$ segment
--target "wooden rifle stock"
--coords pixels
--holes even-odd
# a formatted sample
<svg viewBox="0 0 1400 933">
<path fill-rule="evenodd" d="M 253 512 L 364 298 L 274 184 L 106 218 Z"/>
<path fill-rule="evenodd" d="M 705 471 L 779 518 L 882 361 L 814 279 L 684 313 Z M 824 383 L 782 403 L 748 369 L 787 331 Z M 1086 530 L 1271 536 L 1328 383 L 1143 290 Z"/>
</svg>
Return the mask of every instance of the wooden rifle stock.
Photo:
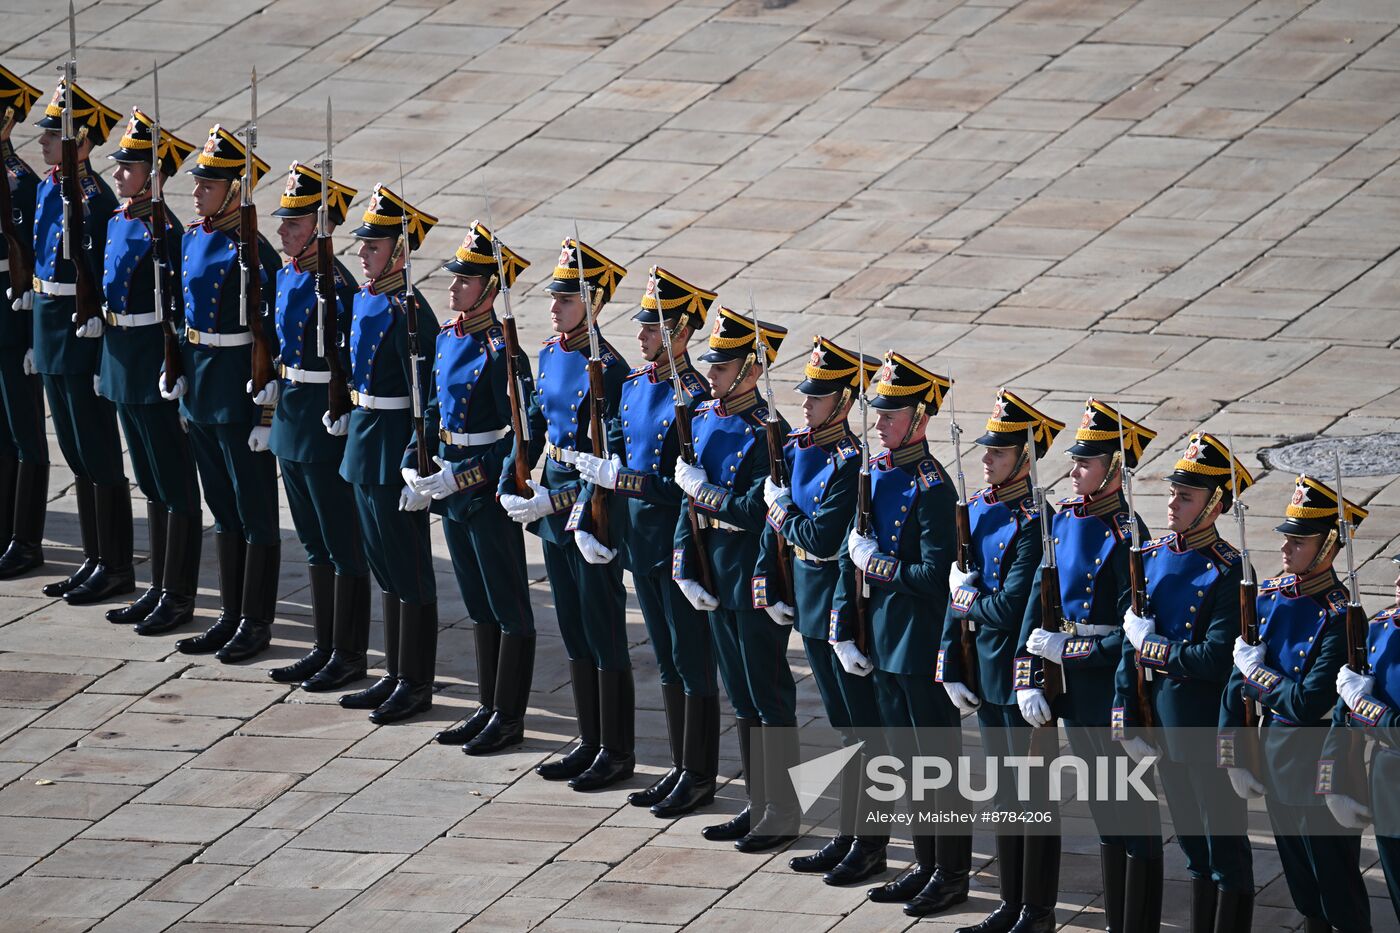
<svg viewBox="0 0 1400 933">
<path fill-rule="evenodd" d="M 856 585 L 854 602 L 856 622 L 854 641 L 857 649 L 866 654 L 870 628 L 869 611 L 869 599 L 867 595 L 867 585 L 864 572 L 858 568 L 854 571 Z M 872 479 L 868 469 L 863 469 L 858 476 L 858 501 L 856 517 L 856 526 L 858 534 L 863 537 L 870 535 L 871 529 Z"/>
<path fill-rule="evenodd" d="M 164 306 L 156 309 L 161 316 L 162 324 L 165 383 L 173 388 L 176 380 L 183 376 L 183 361 L 180 350 L 180 338 L 184 322 L 180 304 L 175 300 L 176 288 L 169 259 L 169 249 L 168 242 L 169 230 L 175 226 L 162 200 L 155 206 L 159 208 L 159 215 L 153 210 L 149 223 L 152 239 L 152 251 L 156 266 L 155 274 L 163 276 L 160 295 Z"/>
<path fill-rule="evenodd" d="M 61 184 L 64 198 L 68 203 L 69 209 L 65 214 L 64 239 L 68 246 L 75 277 L 75 324 L 81 326 L 91 319 L 101 315 L 100 290 L 86 256 L 87 243 L 83 232 L 85 213 L 85 198 L 79 178 L 78 140 L 70 137 L 62 141 L 61 158 Z"/>
<path fill-rule="evenodd" d="M 782 486 L 788 486 L 786 463 L 783 453 L 785 439 L 781 423 L 771 417 L 766 423 L 766 436 L 769 460 L 770 476 L 775 484 Z M 789 543 L 779 535 L 775 537 L 777 589 L 778 599 L 787 605 L 795 608 L 795 601 L 792 571 L 792 551 Z"/>
<path fill-rule="evenodd" d="M 604 392 L 603 365 L 601 359 L 590 359 L 588 366 L 589 398 L 589 419 L 591 443 L 595 456 L 604 458 L 608 456 L 603 414 Z M 593 534 L 604 547 L 611 547 L 609 529 L 609 489 L 595 485 L 589 503 L 590 515 L 594 529 Z"/>
<path fill-rule="evenodd" d="M 1042 566 L 1041 571 L 1040 601 L 1041 613 L 1040 627 L 1045 630 L 1059 632 L 1059 623 L 1063 618 L 1060 583 L 1058 568 Z M 1059 664 L 1042 658 L 1042 669 L 1040 686 L 1044 693 L 1046 701 L 1053 706 L 1053 702 L 1064 692 L 1063 670 Z"/>
<path fill-rule="evenodd" d="M 1242 689 L 1243 717 L 1244 729 L 1236 734 L 1235 750 L 1237 766 L 1244 768 L 1261 780 L 1264 776 L 1261 750 L 1259 744 L 1259 716 L 1254 702 Z M 1257 611 L 1257 583 L 1242 580 L 1239 593 L 1241 638 L 1249 645 L 1258 645 L 1260 641 Z"/>
<path fill-rule="evenodd" d="M 413 401 L 411 413 L 414 435 L 417 469 L 420 476 L 427 476 L 437 471 L 436 465 L 432 460 L 427 436 L 420 366 L 421 362 L 420 339 L 417 317 L 417 307 L 416 294 L 412 285 L 406 283 L 404 303 L 409 360 L 409 378 L 413 384 L 410 388 L 410 396 Z"/>
<path fill-rule="evenodd" d="M 1144 616 L 1146 611 L 1145 573 L 1140 548 L 1130 548 L 1129 559 L 1130 599 L 1133 612 L 1140 616 Z M 1155 724 L 1147 680 L 1146 671 L 1139 658 L 1135 674 L 1135 693 L 1137 702 L 1139 719 L 1144 728 L 1152 728 Z"/>
<path fill-rule="evenodd" d="M 239 260 L 245 277 L 248 314 L 248 326 L 253 338 L 251 353 L 251 379 L 254 392 L 258 392 L 276 377 L 273 365 L 274 353 L 262 318 L 261 267 L 256 206 L 251 202 L 240 207 L 239 244 Z"/>
<path fill-rule="evenodd" d="M 12 195 L 8 181 L 8 171 L 5 170 L 5 183 L 0 185 L 0 228 L 6 241 L 9 275 L 13 297 L 17 298 L 25 291 L 29 290 L 32 276 L 31 244 L 25 242 L 15 221 Z M 6 151 L 12 147 L 8 141 L 3 144 Z"/>
<path fill-rule="evenodd" d="M 515 441 L 512 467 L 517 493 L 523 496 L 529 489 L 530 472 L 525 429 L 526 401 L 522 396 L 522 385 L 519 375 L 519 359 L 520 349 L 515 317 L 508 317 L 501 322 L 506 346 L 506 371 L 508 398 L 511 411 L 511 426 Z"/>
<path fill-rule="evenodd" d="M 711 560 L 705 538 L 706 527 L 701 517 L 695 509 L 693 503 L 683 499 L 683 505 L 695 544 L 695 552 L 698 569 L 698 581 L 707 593 L 716 593 Z M 691 412 L 683 400 L 677 400 L 675 407 L 675 425 L 680 448 L 681 459 L 688 464 L 694 465 L 696 461 L 691 423 Z"/>
<path fill-rule="evenodd" d="M 318 237 L 317 246 L 317 287 L 324 315 L 321 325 L 325 344 L 325 359 L 330 376 L 327 404 L 329 418 L 333 421 L 349 413 L 352 407 L 349 389 L 349 380 L 340 351 L 338 308 L 338 297 L 335 285 L 335 274 L 333 243 L 330 236 Z"/>
<path fill-rule="evenodd" d="M 963 685 L 974 694 L 979 694 L 980 680 L 978 657 L 976 647 L 976 634 L 970 619 L 964 616 L 960 621 L 959 643 L 963 674 Z M 971 543 L 970 518 L 967 503 L 960 501 L 955 505 L 956 561 L 959 569 L 965 572 L 969 569 L 971 558 Z"/>
</svg>

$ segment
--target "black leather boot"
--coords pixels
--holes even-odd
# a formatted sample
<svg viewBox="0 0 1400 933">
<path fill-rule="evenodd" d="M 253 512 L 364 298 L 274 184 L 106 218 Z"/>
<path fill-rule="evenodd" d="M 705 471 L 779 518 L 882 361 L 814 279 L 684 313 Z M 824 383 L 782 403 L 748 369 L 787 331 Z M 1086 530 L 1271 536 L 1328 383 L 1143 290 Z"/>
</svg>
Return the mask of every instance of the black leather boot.
<svg viewBox="0 0 1400 933">
<path fill-rule="evenodd" d="M 109 600 L 113 597 L 135 591 L 135 581 L 132 557 L 133 524 L 130 488 L 123 482 L 116 485 L 93 487 L 96 512 L 99 562 L 86 579 L 62 595 L 70 605 L 86 605 Z"/>
<path fill-rule="evenodd" d="M 1219 891 L 1214 881 L 1209 878 L 1192 877 L 1191 882 L 1190 921 L 1190 933 L 1214 933 L 1217 903 Z"/>
<path fill-rule="evenodd" d="M 280 683 L 296 683 L 306 680 L 324 667 L 331 654 L 334 635 L 334 613 L 336 578 L 334 566 L 330 564 L 308 564 L 314 639 L 311 651 L 293 664 L 269 670 L 269 678 Z"/>
<path fill-rule="evenodd" d="M 682 683 L 661 684 L 661 694 L 672 767 L 655 782 L 644 790 L 634 792 L 628 795 L 628 804 L 639 807 L 650 807 L 664 800 L 675 786 L 683 769 L 685 714 L 685 692 Z"/>
<path fill-rule="evenodd" d="M 236 663 L 252 659 L 266 650 L 271 641 L 271 628 L 275 613 L 278 583 L 280 575 L 280 542 L 272 545 L 247 544 L 242 613 L 235 633 L 215 654 L 220 663 Z"/>
<path fill-rule="evenodd" d="M 214 536 L 218 561 L 221 608 L 220 615 L 213 625 L 202 634 L 181 640 L 176 643 L 177 650 L 186 654 L 202 654 L 215 652 L 230 640 L 238 626 L 242 611 L 244 573 L 248 546 L 239 534 L 216 532 Z"/>
<path fill-rule="evenodd" d="M 1123 923 L 1121 933 L 1156 933 L 1160 930 L 1163 901 L 1163 859 L 1141 858 L 1129 855 L 1126 859 L 1123 899 Z"/>
<path fill-rule="evenodd" d="M 384 620 L 385 674 L 366 689 L 341 696 L 339 700 L 341 707 L 349 709 L 375 709 L 388 699 L 397 685 L 399 670 L 400 613 L 402 604 L 394 594 L 381 591 L 381 601 Z M 367 646 L 367 624 L 364 642 Z"/>
<path fill-rule="evenodd" d="M 44 565 L 42 542 L 46 517 L 49 473 L 50 469 L 48 463 L 38 464 L 22 460 L 17 465 L 16 492 L 12 535 L 0 561 L 0 580 L 15 578 Z"/>
<path fill-rule="evenodd" d="M 12 456 L 0 456 L 0 541 L 8 542 L 14 537 L 19 463 L 17 458 Z"/>
<path fill-rule="evenodd" d="M 478 735 L 490 720 L 495 708 L 501 632 L 499 626 L 494 623 L 473 624 L 478 681 L 479 707 L 471 716 L 458 726 L 436 733 L 433 740 L 442 745 L 463 745 Z"/>
<path fill-rule="evenodd" d="M 310 692 L 322 692 L 337 689 L 364 678 L 367 670 L 366 660 L 369 632 L 369 577 L 336 574 L 334 584 L 335 588 L 332 627 L 332 652 L 322 668 L 301 684 L 301 689 Z"/>
<path fill-rule="evenodd" d="M 742 776 L 744 780 L 748 803 L 738 814 L 726 822 L 704 827 L 701 831 L 702 837 L 710 841 L 732 841 L 740 839 L 748 834 L 756 812 L 761 815 L 762 803 L 762 793 L 761 776 L 755 773 L 757 762 L 755 756 L 756 737 L 761 731 L 761 721 L 737 716 L 735 722 L 740 754 Z"/>
<path fill-rule="evenodd" d="M 791 858 L 788 865 L 793 871 L 801 873 L 824 873 L 834 869 L 844 859 L 854 843 L 855 839 L 853 835 L 838 834 L 832 837 L 816 851 L 808 855 Z"/>
<path fill-rule="evenodd" d="M 160 576 L 161 590 L 157 603 L 135 626 L 136 633 L 143 636 L 158 635 L 173 630 L 193 619 L 199 572 L 202 542 L 202 530 L 198 517 L 166 511 L 164 524 L 166 541 L 165 545 L 164 566 Z"/>
<path fill-rule="evenodd" d="M 1021 913 L 1024 880 L 1026 836 L 1016 834 L 998 834 L 995 839 L 999 888 L 1001 901 L 993 911 L 978 924 L 960 929 L 957 933 L 1007 933 L 1016 925 Z"/>
<path fill-rule="evenodd" d="M 703 696 L 687 696 L 684 700 L 684 737 L 681 774 L 666 798 L 651 807 L 651 813 L 658 818 L 671 819 L 687 814 L 713 801 L 717 786 L 719 734 L 719 699 L 717 695 Z"/>
<path fill-rule="evenodd" d="M 838 833 L 815 853 L 789 860 L 789 868 L 800 873 L 826 873 L 836 868 L 850 851 L 855 839 L 854 825 L 860 801 L 859 769 L 862 756 L 855 754 L 850 760 L 839 776 Z"/>
<path fill-rule="evenodd" d="M 74 476 L 74 491 L 76 500 L 83 560 L 75 571 L 67 578 L 46 585 L 41 589 L 44 595 L 50 597 L 61 597 L 86 581 L 99 564 L 98 530 L 94 486 L 86 478 Z"/>
<path fill-rule="evenodd" d="M 600 747 L 600 737 L 598 683 L 596 672 L 591 660 L 570 660 L 571 689 L 574 701 L 579 732 L 579 740 L 575 747 L 561 758 L 541 763 L 535 770 L 537 774 L 547 780 L 569 780 L 583 773 L 594 762 Z"/>
<path fill-rule="evenodd" d="M 1061 837 L 1048 835 L 1023 836 L 1022 909 L 1010 933 L 1052 933 L 1056 928 L 1055 907 L 1058 897 L 1058 886 L 1061 857 Z"/>
<path fill-rule="evenodd" d="M 106 614 L 106 619 L 113 624 L 135 624 L 145 619 L 158 603 L 163 589 L 167 535 L 167 518 L 170 513 L 164 504 L 147 500 L 148 537 L 150 542 L 148 562 L 151 576 L 151 584 L 141 596 L 127 606 L 109 610 Z"/>
<path fill-rule="evenodd" d="M 403 601 L 400 610 L 399 651 L 399 677 L 393 691 L 385 701 L 369 714 L 370 721 L 380 725 L 398 722 L 430 709 L 432 705 L 438 631 L 436 603 L 414 603 Z"/>
<path fill-rule="evenodd" d="M 935 838 L 927 835 L 915 835 L 912 840 L 916 861 L 894 879 L 882 885 L 867 890 L 867 897 L 872 901 L 879 903 L 895 903 L 911 901 L 925 889 L 935 870 Z"/>
<path fill-rule="evenodd" d="M 764 805 L 760 818 L 751 828 L 750 833 L 734 843 L 737 851 L 748 853 L 759 853 L 783 846 L 797 839 L 799 835 L 801 814 L 795 790 L 790 777 L 790 770 L 800 762 L 799 737 L 795 726 L 770 727 L 766 725 L 762 728 Z"/>
<path fill-rule="evenodd" d="M 604 789 L 631 777 L 635 769 L 635 703 L 633 674 L 630 667 L 620 671 L 598 670 L 600 722 L 600 749 L 592 764 L 582 773 L 569 781 L 570 787 L 577 791 L 586 792 Z"/>
<path fill-rule="evenodd" d="M 969 879 L 967 871 L 959 872 L 949 871 L 939 866 L 934 872 L 925 888 L 903 908 L 907 916 L 919 917 L 935 915 L 946 911 L 966 901 L 969 893 Z"/>
<path fill-rule="evenodd" d="M 1305 917 L 1302 929 L 1302 933 L 1332 933 L 1333 928 L 1325 918 Z"/>
<path fill-rule="evenodd" d="M 496 707 L 490 720 L 480 733 L 462 748 L 466 755 L 486 755 L 521 743 L 524 739 L 524 719 L 531 689 L 536 643 L 536 636 L 524 636 L 502 633 L 500 637 L 500 650 L 495 692 Z"/>
<path fill-rule="evenodd" d="M 823 875 L 823 883 L 833 886 L 847 886 L 861 883 L 887 870 L 887 858 L 888 836 L 856 836 L 849 850 L 841 862 Z"/>
<path fill-rule="evenodd" d="M 1235 933 L 1251 930 L 1254 905 L 1254 894 L 1252 890 L 1247 892 L 1219 889 L 1216 915 L 1214 919 L 1214 933 Z"/>
<path fill-rule="evenodd" d="M 1099 848 L 1101 872 L 1101 879 L 1105 893 L 1105 916 L 1107 933 L 1123 933 L 1125 913 L 1127 854 L 1125 849 L 1120 845 L 1101 841 Z"/>
</svg>

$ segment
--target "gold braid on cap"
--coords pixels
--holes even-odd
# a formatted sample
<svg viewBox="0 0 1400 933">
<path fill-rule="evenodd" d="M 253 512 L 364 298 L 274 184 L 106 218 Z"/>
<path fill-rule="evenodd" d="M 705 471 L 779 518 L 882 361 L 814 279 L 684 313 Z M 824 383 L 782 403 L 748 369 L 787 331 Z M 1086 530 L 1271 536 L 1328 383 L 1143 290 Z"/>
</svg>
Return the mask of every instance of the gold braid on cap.
<svg viewBox="0 0 1400 933">
<path fill-rule="evenodd" d="M 1048 445 L 1053 443 L 1049 423 L 1043 420 L 1009 421 L 998 419 L 989 419 L 986 424 L 986 430 L 995 433 L 1019 433 L 1024 434 L 1027 428 L 1034 428 L 1033 438 L 1037 443 L 1044 442 Z"/>
<path fill-rule="evenodd" d="M 1076 431 L 1075 439 L 1081 441 L 1095 441 L 1099 442 L 1118 441 L 1120 435 L 1118 431 L 1101 430 L 1082 428 Z M 1125 426 L 1122 435 L 1125 449 L 1132 452 L 1140 461 L 1143 453 L 1143 446 L 1140 435 L 1134 430 L 1130 429 Z"/>
</svg>

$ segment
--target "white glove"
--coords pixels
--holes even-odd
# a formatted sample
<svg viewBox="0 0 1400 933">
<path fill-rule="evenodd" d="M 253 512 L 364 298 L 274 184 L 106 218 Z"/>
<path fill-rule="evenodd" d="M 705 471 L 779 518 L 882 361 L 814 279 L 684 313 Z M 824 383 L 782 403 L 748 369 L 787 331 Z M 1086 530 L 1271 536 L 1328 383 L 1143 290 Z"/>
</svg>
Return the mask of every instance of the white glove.
<svg viewBox="0 0 1400 933">
<path fill-rule="evenodd" d="M 1063 658 L 1063 651 L 1070 637 L 1069 633 L 1055 632 L 1038 627 L 1031 632 L 1027 642 L 1027 649 L 1030 653 L 1041 657 L 1053 663 L 1060 664 Z"/>
<path fill-rule="evenodd" d="M 253 402 L 259 406 L 272 406 L 276 404 L 280 396 L 280 381 L 274 378 L 255 393 L 251 380 L 246 383 L 246 391 L 253 396 Z"/>
<path fill-rule="evenodd" d="M 1147 636 L 1155 633 L 1155 618 L 1139 616 L 1129 608 L 1124 615 L 1124 632 L 1136 651 L 1140 651 Z"/>
<path fill-rule="evenodd" d="M 259 425 L 252 428 L 248 440 L 248 445 L 251 451 L 255 452 L 263 452 L 268 450 L 268 446 L 270 435 L 270 426 L 265 426 Z"/>
<path fill-rule="evenodd" d="M 673 475 L 676 482 L 689 497 L 696 498 L 702 485 L 708 482 L 708 476 L 703 468 L 689 464 L 678 458 Z"/>
<path fill-rule="evenodd" d="M 1337 794 L 1326 794 L 1325 799 L 1326 806 L 1333 817 L 1342 827 L 1350 829 L 1362 829 L 1373 820 L 1371 810 L 1363 804 L 1349 796 Z"/>
<path fill-rule="evenodd" d="M 101 379 L 100 374 L 94 374 L 92 383 L 94 395 L 100 396 L 100 385 Z"/>
<path fill-rule="evenodd" d="M 14 300 L 12 306 L 14 311 L 30 311 L 33 307 L 33 291 L 27 290 Z"/>
<path fill-rule="evenodd" d="M 1016 691 L 1017 704 L 1024 719 L 1031 725 L 1037 727 L 1044 726 L 1052 721 L 1051 709 L 1042 689 L 1020 689 Z"/>
<path fill-rule="evenodd" d="M 622 464 L 619 456 L 613 455 L 611 459 L 606 460 L 590 454 L 580 452 L 577 457 L 575 465 L 582 477 L 587 481 L 595 485 L 610 489 L 615 489 Z"/>
<path fill-rule="evenodd" d="M 158 390 L 163 399 L 170 401 L 174 401 L 179 399 L 185 395 L 187 391 L 187 380 L 183 375 L 177 378 L 173 388 L 167 388 L 165 373 L 162 373 L 158 381 Z"/>
<path fill-rule="evenodd" d="M 422 496 L 415 492 L 411 487 L 406 485 L 402 490 L 399 499 L 398 507 L 401 511 L 410 512 L 415 512 L 427 509 L 432 500 L 430 496 Z"/>
<path fill-rule="evenodd" d="M 1348 665 L 1343 665 L 1339 670 L 1336 681 L 1336 687 L 1338 694 L 1350 709 L 1355 709 L 1360 700 L 1371 693 L 1374 685 L 1374 678 L 1357 672 Z"/>
<path fill-rule="evenodd" d="M 1135 736 L 1122 740 L 1121 744 L 1125 753 L 1136 762 L 1140 763 L 1148 758 L 1160 758 L 1160 752 L 1144 739 Z"/>
<path fill-rule="evenodd" d="M 93 316 L 84 323 L 78 326 L 77 321 L 78 314 L 74 313 L 71 317 L 72 322 L 77 325 L 75 332 L 77 337 L 89 339 L 101 337 L 104 329 L 103 321 L 100 316 Z"/>
<path fill-rule="evenodd" d="M 795 611 L 793 607 L 781 601 L 777 601 L 765 607 L 765 610 L 775 624 L 782 625 L 792 625 L 795 619 Z"/>
<path fill-rule="evenodd" d="M 529 498 L 508 494 L 500 495 L 500 502 L 510 518 L 518 523 L 527 524 L 553 513 L 554 509 L 548 489 L 531 479 L 527 483 L 534 492 L 533 497 Z"/>
<path fill-rule="evenodd" d="M 1264 661 L 1265 653 L 1264 644 L 1250 645 L 1242 638 L 1237 636 L 1234 643 L 1233 652 L 1234 666 L 1243 674 L 1247 676 Z"/>
<path fill-rule="evenodd" d="M 420 496 L 427 496 L 435 500 L 445 499 L 459 491 L 452 466 L 441 458 L 434 456 L 432 461 L 440 468 L 437 472 L 422 477 L 416 470 L 406 469 L 402 473 L 409 486 Z"/>
<path fill-rule="evenodd" d="M 954 681 L 947 681 L 942 684 L 949 698 L 962 713 L 969 713 L 974 711 L 981 705 L 981 700 L 969 689 L 961 683 Z"/>
<path fill-rule="evenodd" d="M 605 546 L 593 535 L 578 528 L 574 533 L 574 541 L 576 546 L 588 563 L 598 565 L 609 563 L 617 556 L 617 550 Z"/>
<path fill-rule="evenodd" d="M 1237 796 L 1244 800 L 1263 797 L 1266 791 L 1263 785 L 1246 769 L 1232 767 L 1227 769 L 1228 776 L 1233 789 Z"/>
<path fill-rule="evenodd" d="M 873 664 L 869 661 L 868 657 L 857 648 L 853 641 L 847 640 L 832 643 L 832 647 L 844 671 L 848 674 L 861 677 L 868 676 L 873 670 Z"/>
<path fill-rule="evenodd" d="M 23 358 L 22 365 L 23 371 L 25 375 L 35 375 L 37 371 L 34 362 L 34 352 L 32 348 L 26 350 Z"/>
<path fill-rule="evenodd" d="M 348 426 L 350 415 L 347 413 L 334 420 L 331 419 L 329 411 L 323 413 L 322 422 L 328 434 L 335 437 L 345 436 L 348 432 Z"/>
<path fill-rule="evenodd" d="M 703 588 L 698 581 L 687 579 L 680 579 L 675 581 L 683 594 L 696 610 L 706 612 L 716 609 L 719 605 L 718 600 Z"/>
<path fill-rule="evenodd" d="M 862 535 L 854 527 L 848 535 L 847 542 L 848 554 L 858 570 L 865 572 L 871 559 L 878 553 L 878 544 L 872 536 Z"/>
<path fill-rule="evenodd" d="M 950 591 L 955 591 L 964 586 L 975 588 L 980 578 L 980 572 L 975 569 L 964 571 L 959 569 L 955 561 L 950 567 L 949 574 Z"/>
<path fill-rule="evenodd" d="M 780 497 L 786 496 L 790 495 L 790 487 L 777 485 L 770 476 L 765 478 L 763 498 L 766 506 L 771 508 Z"/>
</svg>

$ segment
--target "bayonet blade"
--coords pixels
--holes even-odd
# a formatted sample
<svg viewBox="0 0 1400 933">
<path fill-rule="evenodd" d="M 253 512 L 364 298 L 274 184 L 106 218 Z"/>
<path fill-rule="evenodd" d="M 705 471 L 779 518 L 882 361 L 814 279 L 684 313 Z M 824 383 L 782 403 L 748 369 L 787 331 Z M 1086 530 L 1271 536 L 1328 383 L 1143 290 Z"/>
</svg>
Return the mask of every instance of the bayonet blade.
<svg viewBox="0 0 1400 933">
<path fill-rule="evenodd" d="M 601 351 L 593 305 L 594 304 L 591 287 L 586 277 L 584 259 L 577 221 L 575 220 L 573 237 L 579 280 L 580 296 L 585 306 L 585 324 L 589 338 L 590 360 L 598 362 L 601 358 Z"/>
<path fill-rule="evenodd" d="M 955 380 L 950 369 L 948 377 L 949 385 L 947 396 L 950 420 L 950 434 L 954 450 L 955 470 L 957 485 L 958 503 L 966 504 L 965 479 L 961 458 L 961 436 L 963 432 L 956 418 L 955 399 Z"/>
<path fill-rule="evenodd" d="M 755 357 L 756 364 L 761 365 L 764 378 L 764 392 L 767 410 L 767 420 L 771 422 L 777 421 L 777 416 L 771 379 L 771 375 L 766 352 L 767 346 L 766 339 L 763 335 L 761 326 L 757 318 L 752 287 L 748 288 L 748 297 L 751 322 L 754 329 Z"/>
<path fill-rule="evenodd" d="M 69 62 L 70 77 L 76 78 L 77 72 L 76 39 L 75 16 L 75 10 L 73 0 L 70 0 L 68 12 L 69 50 L 70 51 Z"/>
<path fill-rule="evenodd" d="M 157 204 L 161 203 L 163 187 L 160 168 L 161 129 L 159 91 L 158 61 L 153 61 L 153 106 L 151 182 L 153 201 Z"/>
</svg>

